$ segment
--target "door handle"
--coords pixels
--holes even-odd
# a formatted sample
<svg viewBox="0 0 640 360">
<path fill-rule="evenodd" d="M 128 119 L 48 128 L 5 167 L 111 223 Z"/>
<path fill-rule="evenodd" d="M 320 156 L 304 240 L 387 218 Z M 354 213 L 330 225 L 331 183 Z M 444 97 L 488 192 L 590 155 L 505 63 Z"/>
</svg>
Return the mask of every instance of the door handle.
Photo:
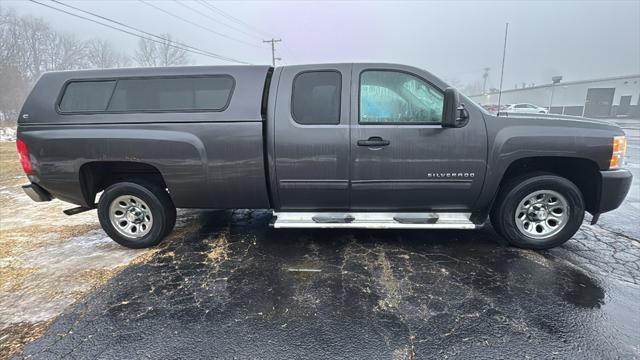
<svg viewBox="0 0 640 360">
<path fill-rule="evenodd" d="M 369 137 L 369 139 L 365 140 L 358 140 L 357 143 L 358 146 L 375 147 L 387 146 L 391 143 L 390 142 L 389 140 L 385 140 L 378 136 L 371 136 L 373 137 Z"/>
</svg>

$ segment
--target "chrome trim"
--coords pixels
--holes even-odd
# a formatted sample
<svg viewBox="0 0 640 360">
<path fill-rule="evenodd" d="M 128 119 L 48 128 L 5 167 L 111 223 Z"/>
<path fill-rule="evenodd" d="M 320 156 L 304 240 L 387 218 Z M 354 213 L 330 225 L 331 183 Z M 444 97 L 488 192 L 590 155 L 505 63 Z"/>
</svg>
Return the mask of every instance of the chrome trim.
<svg viewBox="0 0 640 360">
<path fill-rule="evenodd" d="M 400 212 L 281 212 L 273 211 L 274 219 L 273 228 L 357 228 L 380 229 L 476 229 L 477 225 L 470 220 L 471 213 L 428 213 L 424 212 L 420 213 L 414 212 L 410 213 Z M 421 218 L 423 217 L 437 217 L 437 221 L 433 223 L 405 223 L 397 221 L 393 218 Z M 317 222 L 313 220 L 314 217 L 333 218 L 339 219 L 352 216 L 353 220 L 349 222 Z"/>
</svg>

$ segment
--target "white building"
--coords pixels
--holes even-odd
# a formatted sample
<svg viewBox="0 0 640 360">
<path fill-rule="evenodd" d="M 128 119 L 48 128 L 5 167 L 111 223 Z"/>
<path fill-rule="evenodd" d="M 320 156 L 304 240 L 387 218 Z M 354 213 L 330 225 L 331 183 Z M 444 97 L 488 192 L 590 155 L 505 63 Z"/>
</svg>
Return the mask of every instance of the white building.
<svg viewBox="0 0 640 360">
<path fill-rule="evenodd" d="M 554 85 L 550 84 L 506 90 L 502 92 L 501 104 L 529 103 L 543 107 L 549 108 L 552 113 L 593 117 L 625 116 L 640 117 L 640 74 L 634 75 L 613 77 L 591 80 L 560 82 Z M 498 101 L 498 92 L 469 96 L 475 101 L 482 105 L 495 105 Z"/>
</svg>

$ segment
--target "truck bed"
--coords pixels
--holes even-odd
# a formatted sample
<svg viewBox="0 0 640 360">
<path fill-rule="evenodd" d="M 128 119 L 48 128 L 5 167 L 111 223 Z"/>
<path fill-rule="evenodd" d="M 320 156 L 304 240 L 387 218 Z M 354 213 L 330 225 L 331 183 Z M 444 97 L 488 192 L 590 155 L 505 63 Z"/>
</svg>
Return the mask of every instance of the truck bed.
<svg viewBox="0 0 640 360">
<path fill-rule="evenodd" d="M 28 144 L 39 171 L 31 175 L 34 181 L 57 198 L 83 206 L 93 207 L 94 195 L 86 189 L 89 183 L 100 179 L 84 179 L 86 170 L 98 161 L 118 163 L 124 166 L 145 162 L 162 175 L 176 207 L 205 208 L 219 209 L 244 207 L 251 208 L 269 208 L 269 202 L 265 169 L 262 98 L 270 68 L 266 66 L 204 67 L 155 68 L 60 72 L 44 74 L 28 98 L 19 117 L 18 127 L 20 135 Z M 64 113 L 58 106 L 66 84 L 76 79 L 108 81 L 113 79 L 145 77 L 163 78 L 216 76 L 231 75 L 235 81 L 228 106 L 222 111 L 154 111 L 83 113 Z"/>
</svg>

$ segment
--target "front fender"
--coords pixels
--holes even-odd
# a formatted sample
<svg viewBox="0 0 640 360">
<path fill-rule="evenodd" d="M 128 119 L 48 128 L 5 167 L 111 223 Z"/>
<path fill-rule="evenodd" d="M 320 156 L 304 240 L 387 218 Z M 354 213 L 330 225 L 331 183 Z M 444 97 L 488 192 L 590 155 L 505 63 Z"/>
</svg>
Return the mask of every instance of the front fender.
<svg viewBox="0 0 640 360">
<path fill-rule="evenodd" d="M 544 157 L 552 160 L 554 157 L 584 159 L 595 163 L 600 170 L 608 169 L 612 148 L 612 138 L 622 132 L 619 128 L 604 124 L 576 121 L 565 121 L 554 119 L 537 118 L 533 119 L 524 119 L 501 117 L 488 117 L 487 121 L 488 141 L 489 148 L 487 173 L 481 196 L 477 200 L 475 207 L 479 209 L 488 209 L 499 189 L 500 184 L 506 172 L 516 161 L 529 158 Z"/>
</svg>

